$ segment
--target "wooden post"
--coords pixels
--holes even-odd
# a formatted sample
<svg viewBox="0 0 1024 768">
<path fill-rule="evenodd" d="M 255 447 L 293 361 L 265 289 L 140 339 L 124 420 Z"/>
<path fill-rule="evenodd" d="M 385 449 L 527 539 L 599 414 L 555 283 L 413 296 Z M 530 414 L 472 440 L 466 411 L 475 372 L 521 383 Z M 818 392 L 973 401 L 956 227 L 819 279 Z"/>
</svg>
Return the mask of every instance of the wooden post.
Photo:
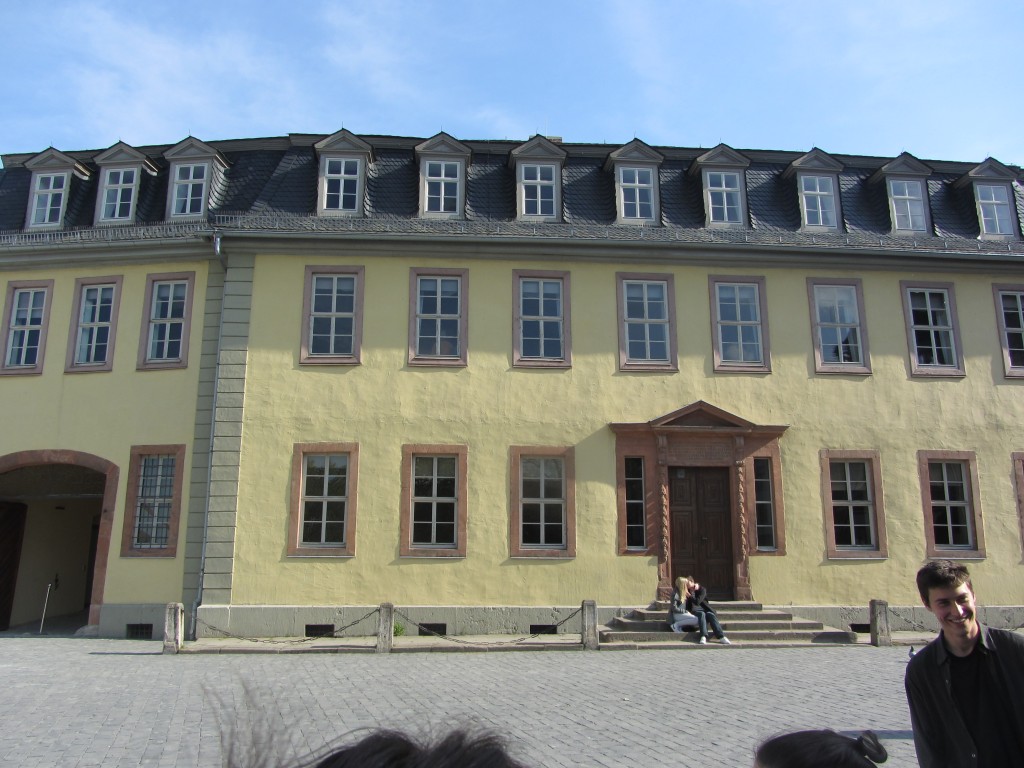
<svg viewBox="0 0 1024 768">
<path fill-rule="evenodd" d="M 582 644 L 585 650 L 598 650 L 599 646 L 599 638 L 597 630 L 597 620 L 596 601 L 590 600 L 583 600 L 582 605 Z"/>
<path fill-rule="evenodd" d="M 892 644 L 887 601 L 871 599 L 869 603 L 870 625 L 870 630 L 871 644 L 874 646 L 891 646 Z"/>
<path fill-rule="evenodd" d="M 184 626 L 184 606 L 180 603 L 167 603 L 165 611 L 165 618 L 163 654 L 177 654 L 183 646 Z"/>
<path fill-rule="evenodd" d="M 390 653 L 392 649 L 394 626 L 394 605 L 391 603 L 382 603 L 379 608 L 376 653 Z"/>
</svg>

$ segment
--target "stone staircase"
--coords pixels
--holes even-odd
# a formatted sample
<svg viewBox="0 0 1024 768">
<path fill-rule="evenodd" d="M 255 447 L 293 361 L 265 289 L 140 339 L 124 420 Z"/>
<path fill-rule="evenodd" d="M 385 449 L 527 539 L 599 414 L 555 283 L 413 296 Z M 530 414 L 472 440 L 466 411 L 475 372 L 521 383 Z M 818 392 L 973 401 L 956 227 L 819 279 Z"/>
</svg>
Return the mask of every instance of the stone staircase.
<svg viewBox="0 0 1024 768">
<path fill-rule="evenodd" d="M 781 645 L 852 644 L 859 642 L 857 633 L 826 627 L 819 622 L 795 617 L 790 613 L 773 609 L 765 610 L 759 602 L 711 602 L 726 633 L 734 645 L 761 644 Z M 658 601 L 645 608 L 634 609 L 628 616 L 614 618 L 604 627 L 598 629 L 602 647 L 628 647 L 651 644 L 697 645 L 698 632 L 673 633 L 667 622 L 668 602 Z"/>
</svg>

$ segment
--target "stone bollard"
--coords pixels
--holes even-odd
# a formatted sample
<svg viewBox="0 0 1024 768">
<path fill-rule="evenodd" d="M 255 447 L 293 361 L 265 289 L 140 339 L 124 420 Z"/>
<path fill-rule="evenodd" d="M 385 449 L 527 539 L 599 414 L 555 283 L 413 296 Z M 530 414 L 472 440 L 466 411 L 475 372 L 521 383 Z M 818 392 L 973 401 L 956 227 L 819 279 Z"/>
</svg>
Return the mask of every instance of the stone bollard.
<svg viewBox="0 0 1024 768">
<path fill-rule="evenodd" d="M 390 653 L 392 649 L 394 626 L 394 605 L 391 603 L 384 603 L 379 606 L 377 639 L 376 650 L 377 653 Z"/>
<path fill-rule="evenodd" d="M 887 601 L 871 599 L 869 603 L 871 645 L 876 646 L 891 646 L 892 644 Z"/>
<path fill-rule="evenodd" d="M 184 606 L 180 603 L 167 603 L 165 611 L 165 620 L 163 650 L 163 654 L 177 654 L 183 646 L 184 628 Z"/>
<path fill-rule="evenodd" d="M 582 644 L 585 650 L 598 650 L 599 646 L 599 638 L 597 628 L 597 618 L 596 601 L 590 600 L 583 600 L 582 605 Z"/>
</svg>

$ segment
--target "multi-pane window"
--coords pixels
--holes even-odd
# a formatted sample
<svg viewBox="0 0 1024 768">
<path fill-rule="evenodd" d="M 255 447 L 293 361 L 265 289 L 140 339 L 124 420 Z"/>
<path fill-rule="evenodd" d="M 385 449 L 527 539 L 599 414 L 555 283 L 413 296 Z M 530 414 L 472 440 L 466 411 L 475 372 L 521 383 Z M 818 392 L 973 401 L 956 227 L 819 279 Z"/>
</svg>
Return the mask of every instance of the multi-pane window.
<svg viewBox="0 0 1024 768">
<path fill-rule="evenodd" d="M 523 547 L 536 547 L 546 549 L 560 549 L 565 547 L 566 537 L 565 494 L 565 463 L 560 457 L 533 457 L 523 456 L 520 465 L 521 490 L 520 497 L 521 511 L 520 542 Z"/>
<path fill-rule="evenodd" d="M 357 212 L 359 208 L 359 184 L 361 175 L 360 160 L 353 158 L 329 158 L 325 160 L 324 173 L 324 196 L 323 207 L 325 211 Z"/>
<path fill-rule="evenodd" d="M 999 321 L 1006 373 L 1010 375 L 1021 375 L 1024 371 L 1024 288 L 1011 288 L 1001 289 L 997 288 L 996 292 Z"/>
<path fill-rule="evenodd" d="M 834 541 L 837 548 L 877 548 L 873 491 L 868 463 L 864 461 L 842 461 L 834 460 L 829 462 Z"/>
<path fill-rule="evenodd" d="M 81 288 L 77 328 L 77 334 L 73 364 L 78 366 L 101 365 L 109 361 L 116 288 L 115 284 L 86 285 Z"/>
<path fill-rule="evenodd" d="M 758 283 L 734 283 L 716 282 L 715 287 L 715 297 L 717 312 L 717 347 L 722 365 L 762 366 L 765 360 L 762 345 L 762 321 Z"/>
<path fill-rule="evenodd" d="M 322 275 L 312 275 L 312 293 L 309 320 L 309 355 L 314 356 L 350 356 L 354 354 L 356 298 L 356 274 Z"/>
<path fill-rule="evenodd" d="M 47 289 L 42 287 L 28 287 L 14 290 L 10 302 L 10 313 L 5 324 L 8 329 L 4 364 L 5 368 L 35 368 L 40 366 L 47 311 Z"/>
<path fill-rule="evenodd" d="M 650 220 L 654 218 L 654 179 L 652 169 L 624 167 L 619 169 L 619 181 L 622 206 L 622 218 L 627 219 Z"/>
<path fill-rule="evenodd" d="M 346 544 L 346 520 L 349 492 L 349 456 L 345 454 L 307 454 L 303 455 L 301 545 L 342 547 Z"/>
<path fill-rule="evenodd" d="M 643 457 L 626 457 L 624 461 L 624 475 L 625 485 L 624 489 L 626 521 L 626 548 L 631 549 L 646 549 L 647 545 L 646 539 L 645 470 Z"/>
<path fill-rule="evenodd" d="M 102 213 L 100 218 L 104 221 L 110 221 L 129 220 L 132 216 L 134 204 L 134 198 L 138 174 L 135 169 L 112 169 L 106 171 L 104 175 Z"/>
<path fill-rule="evenodd" d="M 132 547 L 136 549 L 162 549 L 168 546 L 169 533 L 175 484 L 176 458 L 172 453 L 167 455 L 146 455 L 139 457 L 138 488 L 135 507 L 135 518 L 132 537 Z"/>
<path fill-rule="evenodd" d="M 929 490 L 931 503 L 931 515 L 935 546 L 940 549 L 975 549 L 975 537 L 972 522 L 971 500 L 967 466 L 965 462 L 955 461 L 930 461 L 928 465 Z"/>
<path fill-rule="evenodd" d="M 35 183 L 31 221 L 31 225 L 55 225 L 61 222 L 68 178 L 67 173 L 47 174 L 41 174 L 35 175 Z"/>
<path fill-rule="evenodd" d="M 833 178 L 828 176 L 819 176 L 801 175 L 801 189 L 803 204 L 805 226 L 812 227 L 836 228 L 837 222 L 834 185 Z"/>
<path fill-rule="evenodd" d="M 866 352 L 862 333 L 858 284 L 825 284 L 813 282 L 813 303 L 815 339 L 819 370 L 849 370 L 866 368 Z"/>
<path fill-rule="evenodd" d="M 153 283 L 149 317 L 147 354 L 146 361 L 173 361 L 182 359 L 182 346 L 188 297 L 188 281 L 161 281 Z"/>
<path fill-rule="evenodd" d="M 888 181 L 890 201 L 892 208 L 894 229 L 902 231 L 924 231 L 926 227 L 926 221 L 922 182 L 918 180 L 905 180 L 891 179 Z"/>
<path fill-rule="evenodd" d="M 742 209 L 740 185 L 740 174 L 736 172 L 718 172 L 708 171 L 706 175 L 706 190 L 711 222 L 715 223 L 738 224 L 742 223 Z"/>
<path fill-rule="evenodd" d="M 415 280 L 415 327 L 414 358 L 436 358 L 464 360 L 465 354 L 462 332 L 464 320 L 463 279 L 460 275 L 440 275 L 418 274 Z"/>
<path fill-rule="evenodd" d="M 772 473 L 772 460 L 767 457 L 757 457 L 753 459 L 754 479 L 754 498 L 756 545 L 758 550 L 777 550 L 776 533 L 775 496 Z"/>
<path fill-rule="evenodd" d="M 1004 185 L 979 184 L 975 186 L 977 201 L 981 222 L 982 233 L 988 235 L 1013 235 L 1013 229 L 1011 209 L 1008 187 Z"/>
<path fill-rule="evenodd" d="M 519 282 L 520 299 L 519 328 L 521 336 L 520 343 L 520 358 L 527 360 L 565 360 L 564 339 L 563 283 L 561 278 L 549 279 L 523 277 Z"/>
<path fill-rule="evenodd" d="M 198 215 L 203 214 L 208 165 L 204 164 L 183 164 L 174 166 L 174 174 L 172 194 L 173 203 L 172 214 L 176 216 Z"/>
<path fill-rule="evenodd" d="M 622 280 L 623 302 L 623 319 L 627 362 L 640 362 L 668 363 L 670 359 L 670 325 L 668 295 L 668 283 L 659 281 Z"/>
<path fill-rule="evenodd" d="M 557 169 L 555 165 L 547 164 L 525 164 L 521 166 L 523 215 L 532 216 L 552 217 L 556 215 L 555 209 L 556 193 L 556 177 Z"/>
<path fill-rule="evenodd" d="M 906 288 L 906 300 L 908 307 L 908 317 L 915 364 L 922 368 L 957 368 L 959 363 L 956 345 L 954 322 L 949 291 L 943 288 L 928 289 L 924 288 Z"/>
<path fill-rule="evenodd" d="M 427 161 L 425 165 L 426 199 L 425 210 L 429 213 L 443 213 L 456 214 L 459 210 L 461 163 L 454 161 Z"/>
<path fill-rule="evenodd" d="M 457 517 L 459 489 L 458 484 L 458 456 L 431 456 L 417 455 L 413 457 L 411 543 L 412 547 L 454 547 L 457 543 Z"/>
</svg>

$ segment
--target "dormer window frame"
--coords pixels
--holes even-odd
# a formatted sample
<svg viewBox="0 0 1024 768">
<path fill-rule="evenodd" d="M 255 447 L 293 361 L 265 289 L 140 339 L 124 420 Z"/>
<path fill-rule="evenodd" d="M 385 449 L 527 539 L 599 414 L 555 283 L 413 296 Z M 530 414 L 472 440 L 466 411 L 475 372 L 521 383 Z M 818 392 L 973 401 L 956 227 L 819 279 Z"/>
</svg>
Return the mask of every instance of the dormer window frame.
<svg viewBox="0 0 1024 768">
<path fill-rule="evenodd" d="M 933 170 L 906 151 L 878 169 L 869 180 L 869 184 L 880 180 L 884 181 L 890 221 L 890 234 L 899 237 L 913 237 L 928 236 L 934 233 L 928 184 L 928 180 Z M 920 201 L 922 222 L 922 227 L 914 227 L 914 220 L 917 213 L 913 208 L 916 201 Z M 909 194 L 910 185 L 917 185 L 919 197 Z M 908 216 L 910 226 L 900 226 L 901 222 L 905 223 Z"/>
<path fill-rule="evenodd" d="M 749 229 L 750 223 L 746 184 L 746 170 L 751 162 L 739 152 L 723 143 L 694 159 L 689 174 L 700 173 L 705 213 L 705 227 L 715 229 Z M 736 178 L 736 186 L 723 184 L 729 175 Z M 732 208 L 738 209 L 738 218 L 732 219 L 727 212 Z M 716 218 L 716 211 L 724 208 L 726 218 Z M 736 195 L 736 204 L 731 204 L 728 197 L 731 193 Z"/>
<path fill-rule="evenodd" d="M 65 226 L 74 177 L 84 180 L 89 180 L 91 170 L 70 156 L 51 147 L 26 161 L 25 167 L 32 172 L 24 225 L 25 230 L 39 230 L 60 229 Z M 55 206 L 53 201 L 59 194 L 59 201 Z M 42 212 L 42 221 L 36 221 Z"/>
<path fill-rule="evenodd" d="M 97 196 L 95 221 L 97 225 L 124 224 L 134 222 L 135 218 L 141 172 L 141 166 L 135 165 L 101 166 L 100 184 Z M 108 215 L 109 206 L 113 204 L 115 212 L 125 203 L 123 196 L 126 191 L 129 196 L 127 201 L 128 207 L 127 216 Z M 116 199 L 112 203 L 107 199 L 109 192 L 118 192 Z M 124 183 L 124 174 L 131 172 L 132 180 Z M 114 174 L 118 175 L 117 181 L 111 181 Z"/>
<path fill-rule="evenodd" d="M 168 218 L 172 220 L 192 220 L 201 218 L 206 215 L 207 211 L 210 186 L 210 175 L 211 165 L 208 160 L 180 160 L 172 163 L 170 169 L 170 183 L 168 197 Z M 199 211 L 178 211 L 179 189 L 188 189 L 184 198 L 190 204 L 196 197 L 194 192 L 197 185 L 200 190 L 199 196 L 200 204 Z M 187 178 L 181 178 L 181 172 L 185 169 L 190 169 Z M 202 173 L 200 177 L 196 177 L 196 170 L 202 168 Z"/>
<path fill-rule="evenodd" d="M 802 230 L 813 232 L 841 232 L 842 212 L 839 190 L 839 181 L 838 174 L 816 171 L 801 171 L 796 174 L 800 202 L 801 224 Z M 815 212 L 820 216 L 823 210 L 820 206 L 821 201 L 828 199 L 831 203 L 833 220 L 833 224 L 825 224 L 820 221 L 816 223 L 811 221 L 811 213 L 809 204 L 813 198 L 819 206 Z M 831 191 L 825 192 L 821 191 L 821 181 L 827 181 L 831 187 Z M 815 179 L 815 190 L 808 190 L 806 182 Z"/>
<path fill-rule="evenodd" d="M 415 150 L 419 165 L 419 215 L 423 218 L 434 219 L 461 220 L 466 218 L 465 213 L 468 188 L 468 168 L 471 158 L 471 150 L 465 145 L 442 132 L 418 145 Z M 454 210 L 448 209 L 445 202 L 453 198 Z M 436 209 L 431 209 L 434 200 L 438 201 Z"/>
<path fill-rule="evenodd" d="M 1020 223 L 1014 186 L 1017 181 L 1017 174 L 999 161 L 989 157 L 955 182 L 953 187 L 962 188 L 969 185 L 977 217 L 978 229 L 978 239 L 1009 242 L 1019 240 L 1021 236 Z M 1005 214 L 1006 231 L 988 231 L 986 222 L 994 219 L 997 225 L 1004 218 L 999 215 L 1001 209 Z M 1003 199 L 999 201 L 993 193 L 1001 190 Z"/>
<path fill-rule="evenodd" d="M 616 225 L 642 226 L 660 225 L 662 218 L 660 199 L 660 169 L 664 156 L 639 139 L 635 139 L 609 155 L 604 168 L 613 170 L 614 174 L 616 209 Z M 649 207 L 651 215 L 640 215 L 644 207 Z"/>
<path fill-rule="evenodd" d="M 563 221 L 563 184 L 562 171 L 567 152 L 558 145 L 559 139 L 536 135 L 510 152 L 509 164 L 514 170 L 516 185 L 516 207 L 518 220 L 535 223 L 557 223 Z M 551 212 L 545 212 L 542 207 L 547 201 L 542 194 L 545 189 L 551 189 Z M 536 211 L 529 211 L 531 202 L 536 204 Z M 546 172 L 550 178 L 544 178 Z"/>
<path fill-rule="evenodd" d="M 326 217 L 361 218 L 366 215 L 367 197 L 367 178 L 370 166 L 374 159 L 372 146 L 347 129 L 343 129 L 313 144 L 318 157 L 317 214 Z M 351 207 L 344 207 L 347 198 L 354 198 Z M 336 197 L 338 206 L 328 205 Z"/>
</svg>

